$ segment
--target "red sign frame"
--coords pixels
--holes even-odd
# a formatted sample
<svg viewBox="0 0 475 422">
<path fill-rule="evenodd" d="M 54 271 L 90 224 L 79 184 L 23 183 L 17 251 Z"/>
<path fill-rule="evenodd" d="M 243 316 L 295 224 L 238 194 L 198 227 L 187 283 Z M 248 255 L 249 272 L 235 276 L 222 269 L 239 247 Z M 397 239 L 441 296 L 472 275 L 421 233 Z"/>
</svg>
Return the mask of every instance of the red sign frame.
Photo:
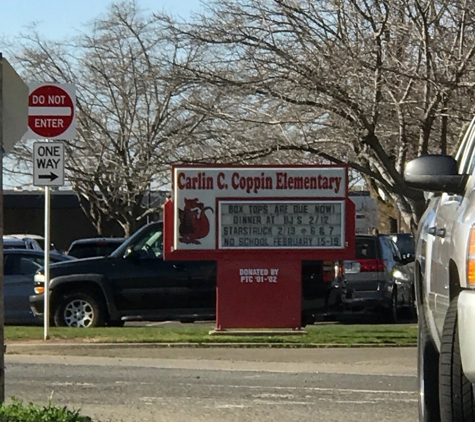
<svg viewBox="0 0 475 422">
<path fill-rule="evenodd" d="M 282 328 L 299 329 L 301 325 L 301 268 L 303 260 L 345 260 L 353 257 L 355 248 L 355 206 L 348 196 L 347 177 L 346 182 L 340 195 L 330 197 L 312 196 L 281 197 L 268 195 L 264 197 L 255 196 L 251 198 L 244 196 L 215 196 L 215 210 L 219 209 L 220 201 L 252 201 L 258 202 L 280 201 L 284 202 L 332 201 L 344 204 L 345 219 L 344 224 L 344 245 L 339 248 L 297 248 L 219 249 L 218 237 L 220 220 L 216 215 L 214 230 L 217 246 L 213 249 L 191 250 L 176 249 L 174 243 L 176 239 L 176 205 L 172 198 L 164 204 L 164 260 L 217 260 L 217 306 L 216 329 L 221 330 L 232 328 Z M 344 165 L 338 166 L 329 165 L 321 166 L 223 166 L 215 165 L 205 166 L 186 165 L 173 167 L 173 177 L 175 173 L 175 167 L 187 169 L 201 168 L 250 169 L 298 169 L 302 168 L 333 169 L 344 169 L 347 176 L 348 167 Z M 176 179 L 172 177 L 173 189 L 177 189 Z M 278 274 L 275 281 L 272 274 Z"/>
</svg>

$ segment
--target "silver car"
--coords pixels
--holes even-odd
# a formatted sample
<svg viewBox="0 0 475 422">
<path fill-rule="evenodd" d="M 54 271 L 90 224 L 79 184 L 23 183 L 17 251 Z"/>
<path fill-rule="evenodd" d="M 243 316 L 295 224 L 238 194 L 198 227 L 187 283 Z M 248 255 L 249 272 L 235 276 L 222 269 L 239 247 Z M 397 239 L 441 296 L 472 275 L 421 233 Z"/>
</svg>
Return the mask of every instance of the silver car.
<svg viewBox="0 0 475 422">
<path fill-rule="evenodd" d="M 34 294 L 34 273 L 44 265 L 44 252 L 26 249 L 6 249 L 4 252 L 4 292 L 5 314 L 5 324 L 11 324 L 20 325 L 41 324 L 41 320 L 33 316 L 30 307 L 29 300 L 29 296 Z M 74 258 L 56 253 L 50 253 L 50 259 L 51 263 L 74 259 Z"/>
<path fill-rule="evenodd" d="M 462 422 L 475 420 L 474 386 L 475 381 L 475 118 L 466 132 L 456 157 L 444 155 L 428 155 L 419 157 L 406 164 L 404 176 L 408 186 L 432 193 L 426 210 L 420 221 L 416 238 L 415 263 L 415 281 L 419 328 L 418 346 L 419 416 L 420 421 L 445 421 Z"/>
</svg>

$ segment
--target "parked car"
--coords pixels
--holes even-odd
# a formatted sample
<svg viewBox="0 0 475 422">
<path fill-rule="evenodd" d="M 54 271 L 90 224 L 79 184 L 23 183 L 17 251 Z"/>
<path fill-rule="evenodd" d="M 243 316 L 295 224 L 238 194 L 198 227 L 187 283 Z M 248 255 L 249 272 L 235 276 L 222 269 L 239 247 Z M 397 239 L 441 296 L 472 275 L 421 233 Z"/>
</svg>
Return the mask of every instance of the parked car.
<svg viewBox="0 0 475 422">
<path fill-rule="evenodd" d="M 413 235 L 410 233 L 404 233 L 393 233 L 389 234 L 391 240 L 395 243 L 399 250 L 404 260 L 405 259 L 409 259 L 414 258 L 415 250 L 415 243 Z"/>
<path fill-rule="evenodd" d="M 346 280 L 342 301 L 350 311 L 373 312 L 380 314 L 389 322 L 396 322 L 400 319 L 401 311 L 406 310 L 412 313 L 414 301 L 412 269 L 408 265 L 413 258 L 403 258 L 397 246 L 389 235 L 378 234 L 376 235 L 356 235 L 355 240 L 356 244 L 355 259 L 346 262 L 345 276 Z"/>
<path fill-rule="evenodd" d="M 24 249 L 6 249 L 4 252 L 4 288 L 5 324 L 39 324 L 41 321 L 34 317 L 31 311 L 28 297 L 34 293 L 34 275 L 36 271 L 44 266 L 44 252 Z M 50 262 L 52 263 L 74 259 L 63 255 L 55 253 L 50 253 Z"/>
<path fill-rule="evenodd" d="M 5 235 L 5 237 L 10 238 L 14 238 L 26 241 L 30 239 L 34 240 L 39 246 L 43 251 L 44 249 L 44 240 L 45 240 L 43 236 L 34 234 L 11 234 L 9 235 Z M 56 251 L 56 248 L 52 242 L 50 245 L 50 251 Z"/>
<path fill-rule="evenodd" d="M 121 325 L 125 321 L 151 321 L 178 320 L 182 321 L 213 320 L 216 316 L 216 261 L 166 261 L 162 259 L 163 222 L 154 222 L 145 226 L 119 246 L 110 256 L 81 259 L 74 261 L 55 264 L 50 267 L 50 289 L 52 322 L 57 326 L 90 327 L 108 325 Z M 328 313 L 339 303 L 339 284 L 341 280 L 340 266 L 332 262 L 314 261 L 304 261 L 302 268 L 302 323 L 312 322 L 316 313 Z M 35 295 L 30 296 L 30 305 L 36 316 L 43 317 L 44 295 L 44 274 L 40 270 L 35 276 Z"/>
<path fill-rule="evenodd" d="M 15 237 L 3 236 L 3 249 L 26 249 L 30 250 L 43 251 L 43 250 L 36 240 L 30 238 L 26 238 L 20 239 Z"/>
<path fill-rule="evenodd" d="M 107 238 L 101 237 L 99 238 L 91 238 L 79 239 L 72 242 L 67 251 L 67 255 L 73 256 L 77 258 L 84 258 L 100 256 L 108 256 L 122 244 L 125 239 L 123 238 Z"/>
<path fill-rule="evenodd" d="M 401 254 L 404 261 L 407 262 L 407 265 L 410 271 L 411 281 L 412 298 L 413 300 L 412 307 L 409 314 L 411 318 L 416 319 L 417 317 L 416 297 L 414 283 L 415 261 L 415 243 L 414 236 L 410 233 L 404 233 L 391 233 L 389 236 L 395 243 Z"/>
<path fill-rule="evenodd" d="M 446 155 L 429 155 L 418 157 L 407 164 L 404 173 L 405 182 L 410 187 L 432 193 L 425 211 L 420 220 L 416 239 L 415 262 L 415 282 L 419 329 L 418 342 L 419 420 L 457 422 L 474 421 L 475 413 L 474 385 L 475 381 L 475 208 L 475 118 L 467 129 L 455 159 Z"/>
</svg>

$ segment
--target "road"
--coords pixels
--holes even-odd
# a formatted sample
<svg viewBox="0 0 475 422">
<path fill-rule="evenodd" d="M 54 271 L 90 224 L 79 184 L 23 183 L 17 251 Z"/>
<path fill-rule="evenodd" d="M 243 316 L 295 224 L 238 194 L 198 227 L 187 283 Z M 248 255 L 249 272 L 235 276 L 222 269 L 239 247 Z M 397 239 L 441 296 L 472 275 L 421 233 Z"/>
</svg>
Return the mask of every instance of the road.
<svg viewBox="0 0 475 422">
<path fill-rule="evenodd" d="M 139 421 L 207 422 L 248 421 L 327 421 L 409 421 L 417 419 L 417 402 L 414 349 L 278 349 L 274 350 L 250 349 L 178 349 L 118 348 L 110 349 L 92 348 L 87 354 L 84 347 L 69 348 L 66 357 L 59 347 L 48 348 L 26 347 L 6 356 L 6 384 L 7 396 L 44 404 L 52 397 L 54 404 L 78 409 L 96 419 L 130 422 Z"/>
</svg>

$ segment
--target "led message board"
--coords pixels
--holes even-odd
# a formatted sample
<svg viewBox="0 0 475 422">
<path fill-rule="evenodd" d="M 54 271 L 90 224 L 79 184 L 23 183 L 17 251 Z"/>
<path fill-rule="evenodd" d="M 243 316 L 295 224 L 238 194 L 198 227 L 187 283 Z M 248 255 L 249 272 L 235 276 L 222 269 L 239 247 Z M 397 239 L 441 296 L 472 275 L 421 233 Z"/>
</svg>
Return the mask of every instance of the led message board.
<svg viewBox="0 0 475 422">
<path fill-rule="evenodd" d="M 219 202 L 219 236 L 218 249 L 256 248 L 291 248 L 343 248 L 345 243 L 345 233 L 344 201 L 230 201 L 224 200 Z"/>
</svg>

